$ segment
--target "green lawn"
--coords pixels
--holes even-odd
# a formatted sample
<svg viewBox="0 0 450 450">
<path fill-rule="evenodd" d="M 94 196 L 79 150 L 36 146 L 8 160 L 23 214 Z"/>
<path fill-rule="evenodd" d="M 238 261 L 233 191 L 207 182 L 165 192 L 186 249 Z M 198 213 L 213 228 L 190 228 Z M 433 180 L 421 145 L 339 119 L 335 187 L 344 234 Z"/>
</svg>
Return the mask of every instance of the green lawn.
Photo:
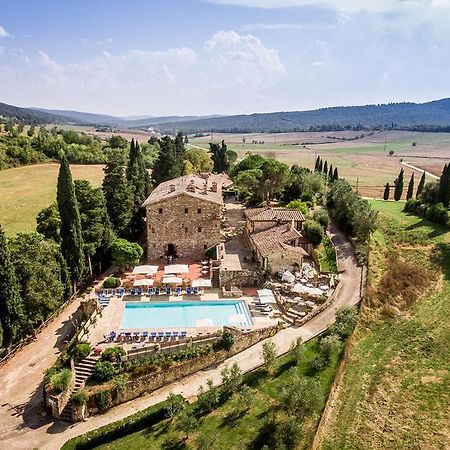
<svg viewBox="0 0 450 450">
<path fill-rule="evenodd" d="M 268 377 L 265 370 L 261 369 L 246 375 L 243 381 L 254 389 L 254 400 L 249 408 L 239 400 L 239 396 L 235 394 L 227 401 L 214 411 L 199 418 L 200 425 L 199 430 L 192 434 L 187 442 L 183 442 L 184 435 L 178 428 L 176 419 L 172 422 L 165 420 L 156 425 L 95 448 L 102 449 L 129 450 L 140 449 L 170 449 L 198 448 L 195 442 L 199 435 L 215 436 L 214 450 L 249 449 L 260 449 L 264 444 L 268 444 L 269 448 L 273 448 L 273 420 L 275 415 L 284 414 L 276 409 L 276 396 L 282 384 L 289 381 L 293 373 L 289 371 L 292 367 L 306 377 L 314 377 L 319 380 L 323 405 L 326 398 L 338 364 L 337 354 L 328 366 L 321 373 L 311 376 L 308 371 L 309 363 L 316 355 L 316 339 L 305 344 L 305 353 L 301 363 L 297 368 L 292 358 L 288 355 L 278 359 L 273 372 L 273 377 Z M 305 424 L 305 431 L 296 449 L 308 448 L 320 417 L 316 416 Z"/>
<path fill-rule="evenodd" d="M 449 232 L 417 217 L 402 212 L 403 203 L 377 201 L 371 203 L 380 213 L 380 227 L 372 239 L 369 271 L 370 289 L 376 289 L 390 265 L 386 256 L 399 255 L 420 271 L 430 269 L 428 282 L 415 286 L 413 279 L 409 282 L 423 295 L 410 308 L 390 318 L 384 315 L 375 316 L 370 303 L 364 302 L 361 308 L 361 317 L 365 318 L 357 329 L 331 418 L 326 425 L 320 448 L 328 450 L 343 449 L 407 449 L 420 448 L 441 449 L 448 448 L 450 395 L 450 257 Z"/>
<path fill-rule="evenodd" d="M 39 164 L 0 171 L 0 223 L 8 235 L 34 230 L 36 225 L 35 218 L 39 211 L 53 202 L 56 198 L 56 186 L 59 164 Z M 103 178 L 103 165 L 72 165 L 71 168 L 74 179 L 86 179 L 96 185 L 100 184 Z"/>
</svg>

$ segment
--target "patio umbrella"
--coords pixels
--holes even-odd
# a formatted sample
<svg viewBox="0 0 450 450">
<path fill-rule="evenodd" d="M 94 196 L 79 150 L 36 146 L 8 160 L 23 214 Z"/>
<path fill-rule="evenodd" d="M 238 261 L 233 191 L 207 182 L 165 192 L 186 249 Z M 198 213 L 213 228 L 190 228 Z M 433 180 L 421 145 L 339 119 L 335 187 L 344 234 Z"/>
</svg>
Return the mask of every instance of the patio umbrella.
<svg viewBox="0 0 450 450">
<path fill-rule="evenodd" d="M 295 276 L 289 271 L 285 271 L 282 276 L 282 281 L 285 281 L 289 283 L 293 283 L 295 280 Z"/>
<path fill-rule="evenodd" d="M 138 280 L 135 280 L 133 284 L 134 287 L 143 286 L 153 286 L 154 280 L 152 279 L 142 279 Z"/>
<path fill-rule="evenodd" d="M 152 275 L 156 274 L 158 270 L 158 266 L 146 265 L 135 266 L 132 272 L 133 275 L 139 274 Z"/>
<path fill-rule="evenodd" d="M 259 297 L 264 296 L 273 296 L 273 291 L 270 289 L 261 289 L 256 291 Z"/>
<path fill-rule="evenodd" d="M 180 264 L 172 264 L 174 265 L 169 265 L 165 266 L 164 271 L 165 274 L 173 274 L 188 273 L 189 271 L 189 267 L 188 265 Z"/>
<path fill-rule="evenodd" d="M 275 304 L 276 302 L 276 300 L 274 296 L 272 295 L 270 296 L 260 296 L 259 299 L 261 303 L 271 304 Z"/>
<path fill-rule="evenodd" d="M 192 287 L 209 287 L 209 289 L 212 285 L 211 284 L 211 280 L 209 279 L 197 279 L 192 281 Z"/>
<path fill-rule="evenodd" d="M 162 283 L 165 284 L 182 284 L 183 281 L 182 278 L 177 277 L 173 276 L 165 276 L 164 278 L 163 276 Z"/>
</svg>

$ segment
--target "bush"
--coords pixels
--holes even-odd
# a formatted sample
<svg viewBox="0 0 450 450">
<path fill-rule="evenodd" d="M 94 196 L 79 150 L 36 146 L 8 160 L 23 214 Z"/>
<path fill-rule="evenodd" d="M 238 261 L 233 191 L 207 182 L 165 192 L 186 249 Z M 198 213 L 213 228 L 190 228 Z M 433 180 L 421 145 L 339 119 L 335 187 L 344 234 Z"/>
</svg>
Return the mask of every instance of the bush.
<svg viewBox="0 0 450 450">
<path fill-rule="evenodd" d="M 78 406 L 82 405 L 86 405 L 88 401 L 88 395 L 82 390 L 75 393 L 71 396 L 70 401 L 73 405 L 78 405 Z"/>
<path fill-rule="evenodd" d="M 300 210 L 305 216 L 308 212 L 308 207 L 306 203 L 299 200 L 293 200 L 286 205 L 287 208 L 291 209 L 295 209 Z"/>
<path fill-rule="evenodd" d="M 324 232 L 322 227 L 319 223 L 314 220 L 307 220 L 305 223 L 304 228 L 305 236 L 308 240 L 313 246 L 318 246 L 321 242 L 324 235 Z"/>
<path fill-rule="evenodd" d="M 81 359 L 86 358 L 90 355 L 91 351 L 91 347 L 89 343 L 87 342 L 80 342 L 82 343 L 78 343 L 75 347 L 75 351 L 74 352 L 77 357 Z"/>
<path fill-rule="evenodd" d="M 58 394 L 66 390 L 70 384 L 73 375 L 70 369 L 65 368 L 60 371 L 55 373 L 51 376 L 50 383 L 51 389 L 54 394 Z"/>
<path fill-rule="evenodd" d="M 427 210 L 426 214 L 426 218 L 431 221 L 442 225 L 447 225 L 447 224 L 449 220 L 449 216 L 447 208 L 441 203 L 437 203 L 430 206 Z"/>
<path fill-rule="evenodd" d="M 315 211 L 313 215 L 313 219 L 317 222 L 326 230 L 329 224 L 329 217 L 327 211 L 323 209 L 320 209 Z"/>
<path fill-rule="evenodd" d="M 98 361 L 94 367 L 94 376 L 98 379 L 102 381 L 106 381 L 112 379 L 117 372 L 114 366 L 111 362 L 107 361 Z"/>
<path fill-rule="evenodd" d="M 114 347 L 110 347 L 104 350 L 101 355 L 101 360 L 103 361 L 116 362 L 120 362 L 122 356 L 126 354 L 123 348 L 116 346 Z"/>
<path fill-rule="evenodd" d="M 120 278 L 111 276 L 111 277 L 106 278 L 103 283 L 102 287 L 106 289 L 115 288 L 120 286 L 121 282 Z"/>
<path fill-rule="evenodd" d="M 101 391 L 95 394 L 95 401 L 96 405 L 100 412 L 102 412 L 106 411 L 109 407 L 111 403 L 111 393 L 108 391 Z"/>
<path fill-rule="evenodd" d="M 230 351 L 234 343 L 234 336 L 232 332 L 228 330 L 224 330 L 221 337 L 214 345 L 214 350 L 222 350 Z"/>
</svg>

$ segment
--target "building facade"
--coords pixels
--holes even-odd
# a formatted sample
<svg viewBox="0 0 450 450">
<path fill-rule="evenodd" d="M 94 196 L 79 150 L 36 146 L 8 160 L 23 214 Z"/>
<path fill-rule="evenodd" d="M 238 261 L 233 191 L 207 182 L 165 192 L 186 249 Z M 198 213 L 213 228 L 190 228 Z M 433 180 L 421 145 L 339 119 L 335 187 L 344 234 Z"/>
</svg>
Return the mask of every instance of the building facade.
<svg viewBox="0 0 450 450">
<path fill-rule="evenodd" d="M 220 175 L 206 174 L 195 174 L 181 177 L 159 184 L 144 203 L 146 210 L 147 248 L 148 261 L 167 257 L 178 258 L 203 259 L 207 250 L 220 244 L 224 239 L 221 232 L 223 207 L 222 187 L 225 179 Z"/>
</svg>

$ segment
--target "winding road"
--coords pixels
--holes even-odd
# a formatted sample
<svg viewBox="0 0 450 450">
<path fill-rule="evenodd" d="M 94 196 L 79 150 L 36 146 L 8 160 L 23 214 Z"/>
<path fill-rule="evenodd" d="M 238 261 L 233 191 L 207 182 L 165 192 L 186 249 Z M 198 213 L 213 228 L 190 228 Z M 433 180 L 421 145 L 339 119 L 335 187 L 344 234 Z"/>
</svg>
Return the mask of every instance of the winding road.
<svg viewBox="0 0 450 450">
<path fill-rule="evenodd" d="M 42 378 L 44 370 L 52 365 L 58 355 L 58 345 L 70 321 L 70 317 L 79 304 L 76 300 L 51 325 L 37 336 L 37 340 L 24 348 L 7 363 L 0 368 L 0 448 L 27 450 L 36 448 L 48 450 L 59 449 L 65 441 L 73 437 L 114 421 L 118 420 L 163 400 L 172 392 L 181 394 L 187 398 L 191 398 L 197 395 L 199 387 L 206 384 L 206 379 L 212 379 L 216 384 L 221 381 L 221 372 L 224 367 L 236 362 L 244 373 L 262 365 L 261 353 L 263 341 L 236 355 L 219 365 L 192 375 L 151 393 L 113 408 L 104 414 L 91 417 L 85 422 L 70 424 L 54 421 L 42 414 Z M 317 336 L 334 322 L 336 309 L 344 306 L 357 304 L 360 296 L 361 269 L 357 266 L 351 244 L 345 236 L 332 225 L 329 234 L 336 248 L 340 279 L 339 292 L 335 302 L 328 308 L 301 327 L 284 329 L 272 338 L 280 354 L 287 352 L 293 341 L 300 337 L 305 341 Z"/>
</svg>

